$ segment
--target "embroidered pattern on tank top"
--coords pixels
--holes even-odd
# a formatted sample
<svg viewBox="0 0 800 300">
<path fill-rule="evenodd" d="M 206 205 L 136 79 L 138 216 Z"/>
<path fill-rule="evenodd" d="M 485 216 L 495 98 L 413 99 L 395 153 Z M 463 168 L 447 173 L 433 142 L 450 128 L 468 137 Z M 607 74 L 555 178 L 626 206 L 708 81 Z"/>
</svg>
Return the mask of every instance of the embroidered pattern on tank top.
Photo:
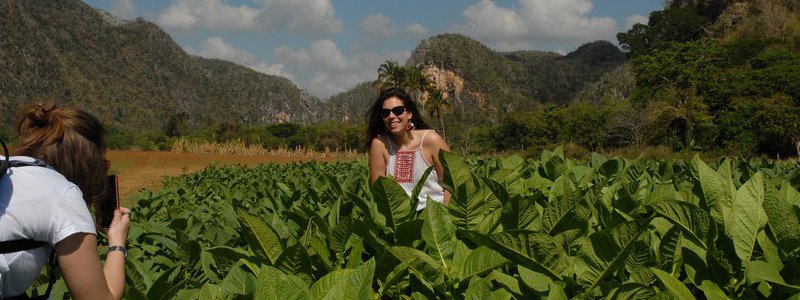
<svg viewBox="0 0 800 300">
<path fill-rule="evenodd" d="M 396 154 L 395 167 L 394 174 L 395 178 L 398 183 L 408 183 L 413 182 L 414 178 L 414 164 L 416 151 L 397 151 Z"/>
</svg>

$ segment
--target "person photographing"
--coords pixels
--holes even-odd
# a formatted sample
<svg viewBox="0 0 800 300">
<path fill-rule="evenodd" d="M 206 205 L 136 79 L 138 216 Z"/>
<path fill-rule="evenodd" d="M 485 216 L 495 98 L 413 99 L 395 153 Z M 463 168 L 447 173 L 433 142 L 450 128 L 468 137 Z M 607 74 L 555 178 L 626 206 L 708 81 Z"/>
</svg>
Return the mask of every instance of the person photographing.
<svg viewBox="0 0 800 300">
<path fill-rule="evenodd" d="M 52 255 L 62 274 L 68 290 L 73 299 L 121 299 L 124 293 L 126 244 L 130 220 L 130 209 L 122 207 L 113 210 L 110 224 L 106 229 L 96 225 L 88 207 L 98 207 L 100 198 L 109 193 L 106 179 L 109 163 L 105 160 L 104 127 L 96 117 L 84 110 L 50 104 L 37 103 L 23 107 L 15 124 L 19 141 L 13 157 L 2 157 L 8 164 L 0 182 L 0 242 L 29 249 L 18 251 L 0 251 L 0 299 L 27 299 L 25 294 Z M 105 232 L 109 244 L 105 264 L 101 265 L 97 242 L 97 229 Z M 101 210 L 95 209 L 95 214 L 103 214 Z"/>
</svg>

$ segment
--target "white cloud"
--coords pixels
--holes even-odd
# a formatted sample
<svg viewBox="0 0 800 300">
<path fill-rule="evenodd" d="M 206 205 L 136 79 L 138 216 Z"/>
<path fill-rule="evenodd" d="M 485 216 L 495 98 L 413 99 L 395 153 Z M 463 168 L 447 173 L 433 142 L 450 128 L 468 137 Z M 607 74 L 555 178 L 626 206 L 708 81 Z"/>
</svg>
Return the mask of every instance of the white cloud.
<svg viewBox="0 0 800 300">
<path fill-rule="evenodd" d="M 314 65 L 320 69 L 328 71 L 337 71 L 347 69 L 349 65 L 347 58 L 343 55 L 336 44 L 332 40 L 320 40 L 312 42 L 311 53 L 311 60 Z"/>
<path fill-rule="evenodd" d="M 298 66 L 301 69 L 306 69 L 313 66 L 313 68 L 325 71 L 335 71 L 348 69 L 350 64 L 348 60 L 333 41 L 326 39 L 315 41 L 311 43 L 310 49 L 298 49 L 286 46 L 282 46 L 275 49 L 274 54 L 278 61 Z"/>
<path fill-rule="evenodd" d="M 136 17 L 136 10 L 134 5 L 133 0 L 111 0 L 111 8 L 110 12 L 116 16 L 122 18 L 127 19 L 131 19 Z"/>
<path fill-rule="evenodd" d="M 245 5 L 235 6 L 229 5 L 222 0 L 174 0 L 173 4 L 163 11 L 158 18 L 158 23 L 166 28 L 183 30 L 208 29 L 228 29 L 280 31 L 284 30 L 301 33 L 311 36 L 315 36 L 325 33 L 338 32 L 342 30 L 343 25 L 342 21 L 336 18 L 334 9 L 329 0 L 261 0 L 261 7 L 252 7 Z"/>
<path fill-rule="evenodd" d="M 412 35 L 418 35 L 416 36 L 427 35 L 429 32 L 427 28 L 426 28 L 422 25 L 418 23 L 413 23 L 409 25 L 405 28 L 406 32 Z"/>
<path fill-rule="evenodd" d="M 271 65 L 263 62 L 256 63 L 258 64 L 248 66 L 252 69 L 259 72 L 267 74 L 279 76 L 287 78 L 290 80 L 294 80 L 294 76 L 286 71 L 284 65 L 280 63 L 274 64 Z"/>
<path fill-rule="evenodd" d="M 265 4 L 258 19 L 269 29 L 276 30 L 282 30 L 287 29 L 293 31 L 304 33 L 311 36 L 316 36 L 322 33 L 328 33 L 341 32 L 344 23 L 335 16 L 335 11 L 329 0 L 262 0 Z"/>
<path fill-rule="evenodd" d="M 274 64 L 270 64 L 260 60 L 254 55 L 244 50 L 238 49 L 224 41 L 221 37 L 212 37 L 205 40 L 202 44 L 200 49 L 196 50 L 191 47 L 187 47 L 186 51 L 191 54 L 207 58 L 227 60 L 250 68 L 256 71 L 267 74 L 281 76 L 293 80 L 294 76 L 286 70 L 284 65 L 280 63 Z"/>
<path fill-rule="evenodd" d="M 538 43 L 544 42 L 567 43 L 582 43 L 590 40 L 605 39 L 612 39 L 617 30 L 617 25 L 615 19 L 608 17 L 588 17 L 592 7 L 590 0 L 562 0 L 558 1 L 544 0 L 519 0 L 519 6 L 511 8 L 500 7 L 490 0 L 481 0 L 479 3 L 468 7 L 462 12 L 468 22 L 460 29 L 467 34 L 499 50 L 509 50 L 530 49 Z"/>
<path fill-rule="evenodd" d="M 360 22 L 360 26 L 370 35 L 377 37 L 387 37 L 391 35 L 395 32 L 394 26 L 390 18 L 383 15 L 378 14 L 374 14 L 366 17 Z"/>
<path fill-rule="evenodd" d="M 311 62 L 311 55 L 308 50 L 302 49 L 295 49 L 291 47 L 286 46 L 282 46 L 274 49 L 274 56 L 278 61 L 282 61 L 292 65 L 297 65 L 300 69 L 305 69 L 309 67 Z"/>
<path fill-rule="evenodd" d="M 310 43 L 307 48 L 297 48 L 286 46 L 279 47 L 273 53 L 276 63 L 281 64 L 285 67 L 285 71 L 294 74 L 295 82 L 308 90 L 314 95 L 322 98 L 326 98 L 334 94 L 345 91 L 364 81 L 374 80 L 377 76 L 377 69 L 379 65 L 387 60 L 392 60 L 404 63 L 410 55 L 409 51 L 378 53 L 371 50 L 356 50 L 350 53 L 343 53 L 335 42 L 327 39 L 321 39 Z"/>
<path fill-rule="evenodd" d="M 367 42 L 372 42 L 387 38 L 393 35 L 401 34 L 405 36 L 414 36 L 414 37 L 428 34 L 428 29 L 419 23 L 414 23 L 410 24 L 401 30 L 395 25 L 389 17 L 379 14 L 374 14 L 366 17 L 359 23 L 360 27 L 368 34 Z"/>
<path fill-rule="evenodd" d="M 222 38 L 216 37 L 212 37 L 205 40 L 201 46 L 200 50 L 196 52 L 196 55 L 208 58 L 213 58 L 227 60 L 243 65 L 250 65 L 255 64 L 259 61 L 254 55 L 248 52 L 238 49 L 227 43 Z"/>
<path fill-rule="evenodd" d="M 229 6 L 218 0 L 177 0 L 163 12 L 162 12 L 158 19 L 158 23 L 166 28 L 185 30 L 203 28 L 236 29 L 253 29 L 258 27 L 256 20 L 259 10 L 243 5 L 237 7 Z"/>
<path fill-rule="evenodd" d="M 648 22 L 649 18 L 645 16 L 639 14 L 635 14 L 628 17 L 626 19 L 625 29 L 626 31 L 632 29 L 633 25 L 639 23 L 646 25 Z"/>
</svg>

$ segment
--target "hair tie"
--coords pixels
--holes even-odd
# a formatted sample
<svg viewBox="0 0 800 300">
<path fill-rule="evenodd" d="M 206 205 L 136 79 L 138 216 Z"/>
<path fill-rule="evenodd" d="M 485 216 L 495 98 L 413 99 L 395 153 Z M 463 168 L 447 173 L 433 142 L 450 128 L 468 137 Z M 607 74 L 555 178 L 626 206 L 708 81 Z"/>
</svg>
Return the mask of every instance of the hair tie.
<svg viewBox="0 0 800 300">
<path fill-rule="evenodd" d="M 32 108 L 32 112 L 29 116 L 34 126 L 39 127 L 43 127 L 51 122 L 51 117 L 49 111 L 44 104 L 40 102 L 35 104 Z"/>
</svg>

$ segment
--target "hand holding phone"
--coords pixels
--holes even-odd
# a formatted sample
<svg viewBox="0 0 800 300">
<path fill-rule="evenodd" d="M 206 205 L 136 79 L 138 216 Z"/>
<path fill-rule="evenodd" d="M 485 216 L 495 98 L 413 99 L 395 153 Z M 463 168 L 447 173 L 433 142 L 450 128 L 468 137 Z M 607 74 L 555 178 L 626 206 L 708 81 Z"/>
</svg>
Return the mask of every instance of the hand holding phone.
<svg viewBox="0 0 800 300">
<path fill-rule="evenodd" d="M 108 228 L 112 221 L 114 216 L 114 211 L 119 208 L 118 179 L 116 175 L 109 175 L 107 178 L 107 191 L 98 204 L 97 209 L 97 221 L 100 227 Z"/>
</svg>

